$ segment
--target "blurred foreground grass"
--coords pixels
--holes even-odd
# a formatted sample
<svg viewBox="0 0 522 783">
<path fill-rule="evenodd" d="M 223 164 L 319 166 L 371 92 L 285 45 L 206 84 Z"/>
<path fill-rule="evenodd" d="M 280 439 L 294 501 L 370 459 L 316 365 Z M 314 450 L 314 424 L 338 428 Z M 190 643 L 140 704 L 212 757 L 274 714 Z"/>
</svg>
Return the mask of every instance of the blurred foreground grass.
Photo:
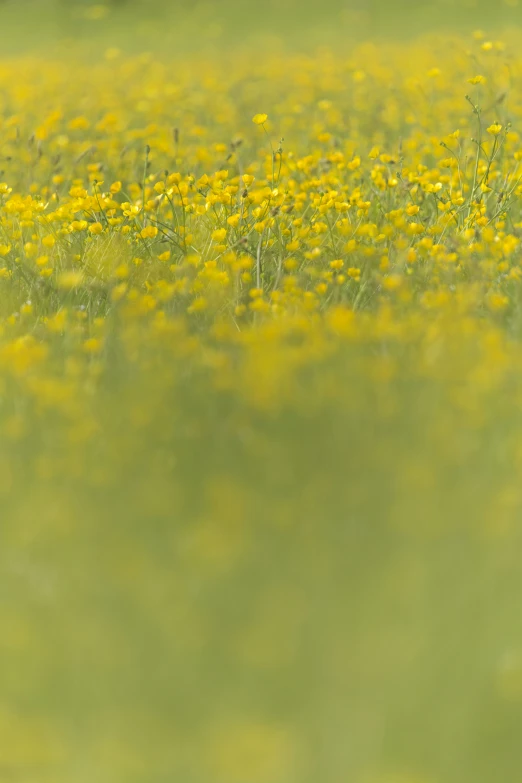
<svg viewBox="0 0 522 783">
<path fill-rule="evenodd" d="M 518 551 L 522 532 L 522 344 L 520 32 L 512 28 L 507 45 L 494 33 L 461 36 L 493 17 L 490 6 L 378 4 L 374 6 L 230 3 L 209 5 L 41 3 L 0 5 L 6 47 L 0 68 L 0 780 L 28 783 L 207 783 L 480 783 L 517 780 L 521 761 L 518 738 L 522 717 L 522 633 L 516 616 L 522 591 Z M 498 7 L 492 25 L 517 20 L 517 7 Z M 343 34 L 368 40 L 341 48 Z"/>
</svg>

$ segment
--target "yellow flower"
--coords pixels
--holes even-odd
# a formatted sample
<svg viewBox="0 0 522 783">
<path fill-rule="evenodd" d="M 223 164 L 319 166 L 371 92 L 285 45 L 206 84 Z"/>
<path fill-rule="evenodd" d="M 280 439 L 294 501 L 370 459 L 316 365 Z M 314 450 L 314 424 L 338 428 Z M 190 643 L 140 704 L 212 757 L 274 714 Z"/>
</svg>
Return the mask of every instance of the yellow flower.
<svg viewBox="0 0 522 783">
<path fill-rule="evenodd" d="M 158 232 L 158 228 L 156 226 L 148 225 L 141 230 L 140 235 L 141 239 L 153 239 L 157 236 Z"/>
<path fill-rule="evenodd" d="M 494 123 L 487 128 L 487 132 L 495 136 L 499 135 L 502 130 L 502 125 L 498 123 Z"/>
<path fill-rule="evenodd" d="M 395 275 L 390 275 L 386 277 L 383 281 L 383 286 L 386 290 L 391 291 L 397 290 L 401 286 L 403 281 L 400 275 L 394 274 Z"/>
<path fill-rule="evenodd" d="M 235 227 L 237 227 L 241 217 L 242 216 L 238 213 L 227 218 L 227 222 L 230 226 Z"/>
<path fill-rule="evenodd" d="M 227 230 L 223 228 L 221 229 L 217 229 L 213 231 L 211 236 L 213 241 L 217 243 L 221 243 L 225 239 L 227 235 Z"/>
<path fill-rule="evenodd" d="M 70 225 L 69 230 L 72 232 L 79 232 L 83 231 L 88 228 L 88 222 L 85 220 L 74 220 Z"/>
<path fill-rule="evenodd" d="M 187 312 L 194 313 L 203 311 L 208 308 L 208 303 L 205 297 L 197 297 L 187 309 Z"/>
<path fill-rule="evenodd" d="M 121 300 L 124 296 L 127 290 L 127 284 L 124 282 L 117 285 L 112 289 L 111 294 L 111 300 L 114 302 Z"/>
<path fill-rule="evenodd" d="M 99 338 L 92 337 L 86 340 L 83 345 L 83 349 L 85 353 L 90 354 L 94 354 L 98 353 L 102 350 L 103 346 L 103 341 Z"/>
<path fill-rule="evenodd" d="M 74 270 L 68 270 L 70 271 L 65 271 L 60 274 L 57 279 L 57 285 L 60 289 L 69 290 L 73 289 L 79 286 L 83 281 L 83 272 Z"/>
<path fill-rule="evenodd" d="M 509 302 L 508 297 L 504 295 L 499 292 L 491 292 L 488 296 L 487 301 L 488 307 L 493 311 L 499 311 L 504 309 L 508 306 Z"/>
<path fill-rule="evenodd" d="M 252 122 L 257 125 L 263 125 L 266 121 L 268 117 L 268 115 L 263 113 L 260 113 L 255 115 L 252 119 Z"/>
</svg>

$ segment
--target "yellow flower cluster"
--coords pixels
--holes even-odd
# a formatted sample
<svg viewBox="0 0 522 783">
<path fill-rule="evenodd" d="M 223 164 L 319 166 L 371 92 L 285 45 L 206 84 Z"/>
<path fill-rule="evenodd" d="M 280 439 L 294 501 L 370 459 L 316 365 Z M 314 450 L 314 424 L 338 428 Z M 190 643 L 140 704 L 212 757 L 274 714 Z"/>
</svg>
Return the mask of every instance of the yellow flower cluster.
<svg viewBox="0 0 522 783">
<path fill-rule="evenodd" d="M 518 610 L 520 591 L 518 552 L 522 506 L 522 116 L 520 54 L 477 33 L 473 38 L 359 46 L 346 54 L 239 54 L 172 62 L 110 51 L 106 59 L 81 64 L 26 57 L 0 62 L 0 610 L 1 634 L 0 777 L 25 781 L 164 781 L 284 783 L 351 781 L 464 783 L 516 777 L 516 738 L 509 726 L 522 700 L 522 638 L 494 607 Z M 483 752 L 491 727 L 502 764 Z M 479 570 L 486 584 L 476 601 L 471 585 Z"/>
</svg>

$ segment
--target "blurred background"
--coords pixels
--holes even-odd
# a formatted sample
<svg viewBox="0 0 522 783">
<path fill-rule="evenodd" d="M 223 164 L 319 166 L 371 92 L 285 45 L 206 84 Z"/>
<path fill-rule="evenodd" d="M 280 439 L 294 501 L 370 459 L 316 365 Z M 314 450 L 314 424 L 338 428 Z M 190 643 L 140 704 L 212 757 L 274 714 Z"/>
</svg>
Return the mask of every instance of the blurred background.
<svg viewBox="0 0 522 783">
<path fill-rule="evenodd" d="M 104 0 L 100 2 L 84 0 L 0 0 L 0 22 L 2 26 L 4 51 L 47 49 L 60 43 L 74 43 L 94 52 L 109 42 L 127 49 L 140 48 L 171 55 L 186 51 L 211 48 L 220 43 L 242 47 L 262 40 L 265 47 L 276 47 L 290 41 L 293 47 L 306 48 L 327 45 L 341 48 L 362 37 L 410 36 L 443 30 L 468 32 L 484 25 L 488 30 L 512 28 L 522 22 L 522 4 L 517 0 L 505 0 L 495 3 L 488 0 L 328 0 L 318 3 L 313 0 L 198 0 L 188 3 L 181 0 Z"/>
</svg>

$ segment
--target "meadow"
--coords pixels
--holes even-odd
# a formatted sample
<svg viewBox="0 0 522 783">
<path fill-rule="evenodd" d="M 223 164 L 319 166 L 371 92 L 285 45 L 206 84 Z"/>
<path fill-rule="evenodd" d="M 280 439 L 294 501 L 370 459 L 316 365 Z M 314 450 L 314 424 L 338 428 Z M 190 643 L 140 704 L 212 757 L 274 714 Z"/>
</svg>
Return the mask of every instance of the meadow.
<svg viewBox="0 0 522 783">
<path fill-rule="evenodd" d="M 521 545 L 522 533 L 522 30 L 522 12 L 513 1 L 493 9 L 486 3 L 284 3 L 259 6 L 234 0 L 213 4 L 21 2 L 0 4 L 5 43 L 0 70 L 0 780 L 33 783 L 474 783 L 519 780 L 522 710 Z"/>
</svg>

